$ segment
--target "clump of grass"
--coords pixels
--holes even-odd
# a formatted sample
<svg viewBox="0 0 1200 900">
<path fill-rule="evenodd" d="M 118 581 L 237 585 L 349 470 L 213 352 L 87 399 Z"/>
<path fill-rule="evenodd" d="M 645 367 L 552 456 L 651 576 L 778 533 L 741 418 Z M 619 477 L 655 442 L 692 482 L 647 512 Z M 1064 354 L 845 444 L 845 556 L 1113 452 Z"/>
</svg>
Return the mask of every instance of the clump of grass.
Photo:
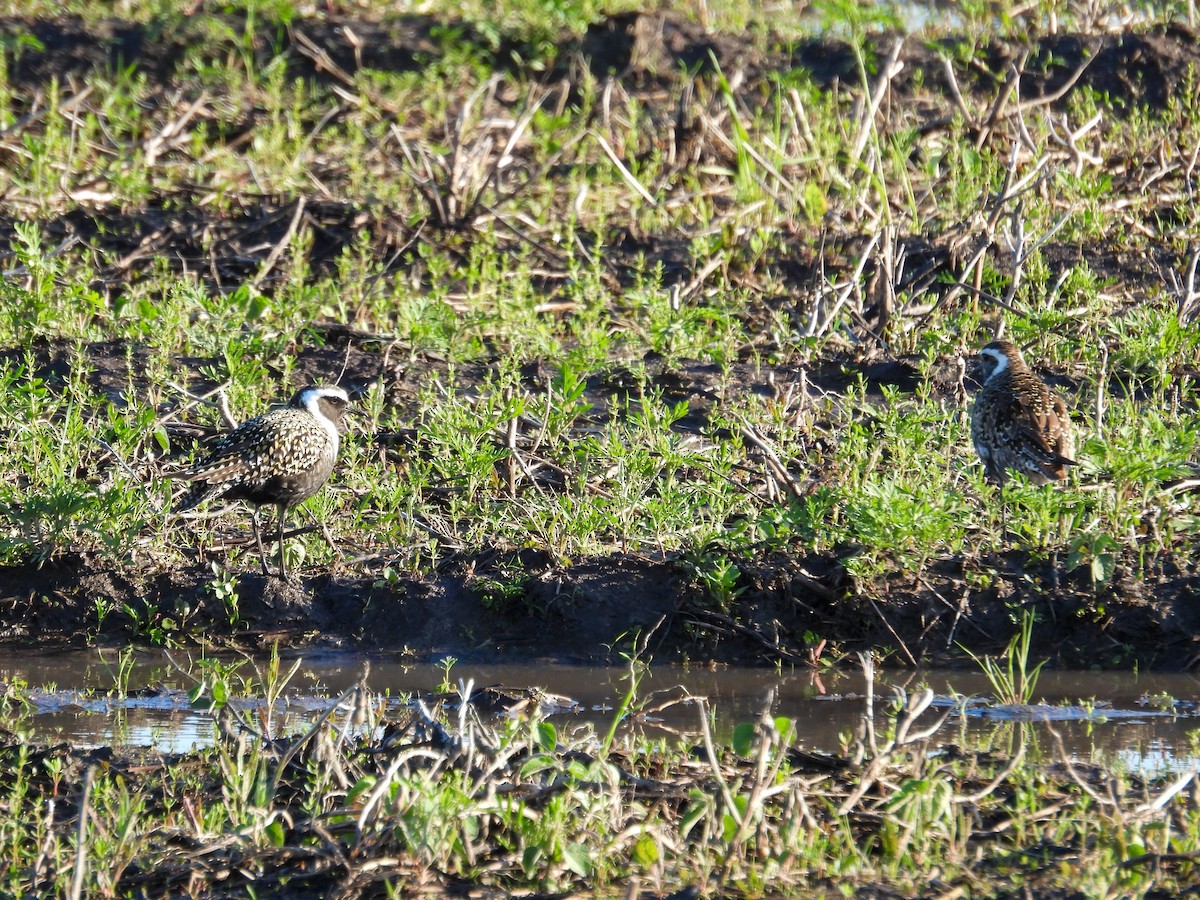
<svg viewBox="0 0 1200 900">
<path fill-rule="evenodd" d="M 967 650 L 968 654 L 980 667 L 988 679 L 999 702 L 1008 705 L 1027 705 L 1031 703 L 1036 690 L 1038 675 L 1046 660 L 1030 665 L 1030 656 L 1035 616 L 1030 610 L 1023 610 L 1021 617 L 1019 629 L 1009 642 L 1002 656 L 1002 662 L 988 657 L 979 657 Z"/>
</svg>

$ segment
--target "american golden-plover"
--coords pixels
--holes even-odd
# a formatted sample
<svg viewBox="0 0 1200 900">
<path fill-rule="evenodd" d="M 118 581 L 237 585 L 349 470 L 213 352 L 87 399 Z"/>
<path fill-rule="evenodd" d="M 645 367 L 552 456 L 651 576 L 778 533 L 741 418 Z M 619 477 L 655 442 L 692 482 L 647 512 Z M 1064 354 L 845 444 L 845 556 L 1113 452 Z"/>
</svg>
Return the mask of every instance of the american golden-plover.
<svg viewBox="0 0 1200 900">
<path fill-rule="evenodd" d="M 1018 347 L 1008 340 L 996 340 L 980 349 L 976 371 L 983 384 L 975 397 L 971 418 L 971 435 L 976 452 L 984 464 L 986 476 L 1001 488 L 1002 529 L 1007 533 L 1007 512 L 1004 497 L 1004 487 L 1012 471 L 1022 473 L 1030 483 L 1039 485 L 1065 479 L 1068 466 L 1075 465 L 1073 429 L 1065 404 L 1027 365 Z"/>
<path fill-rule="evenodd" d="M 971 434 L 976 451 L 983 462 L 989 479 L 1003 487 L 1008 478 L 1009 470 L 1020 472 L 1033 484 L 1043 484 L 1065 478 L 1068 466 L 1075 465 L 1073 430 L 1064 402 L 1027 366 L 1019 349 L 1009 341 L 997 340 L 980 349 L 978 363 L 982 386 L 976 395 L 971 418 Z"/>
<path fill-rule="evenodd" d="M 277 508 L 280 578 L 288 580 L 283 544 L 285 511 L 314 495 L 328 480 L 336 462 L 349 397 L 344 389 L 336 386 L 306 386 L 285 404 L 243 423 L 219 439 L 205 457 L 172 477 L 194 483 L 175 511 L 184 512 L 210 499 L 243 500 L 252 505 L 254 530 L 264 575 L 269 574 L 259 521 L 259 507 L 271 503 Z"/>
</svg>

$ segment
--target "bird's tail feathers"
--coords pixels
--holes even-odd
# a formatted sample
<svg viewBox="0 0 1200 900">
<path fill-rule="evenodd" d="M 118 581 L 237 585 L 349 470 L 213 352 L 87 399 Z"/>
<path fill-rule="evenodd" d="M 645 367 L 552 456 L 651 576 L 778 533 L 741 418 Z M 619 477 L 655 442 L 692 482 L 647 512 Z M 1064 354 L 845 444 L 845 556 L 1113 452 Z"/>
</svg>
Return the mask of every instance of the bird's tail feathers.
<svg viewBox="0 0 1200 900">
<path fill-rule="evenodd" d="M 178 513 L 186 512 L 198 506 L 206 501 L 218 498 L 228 490 L 229 484 L 214 484 L 202 481 L 195 481 L 181 497 L 173 505 L 173 512 Z"/>
</svg>

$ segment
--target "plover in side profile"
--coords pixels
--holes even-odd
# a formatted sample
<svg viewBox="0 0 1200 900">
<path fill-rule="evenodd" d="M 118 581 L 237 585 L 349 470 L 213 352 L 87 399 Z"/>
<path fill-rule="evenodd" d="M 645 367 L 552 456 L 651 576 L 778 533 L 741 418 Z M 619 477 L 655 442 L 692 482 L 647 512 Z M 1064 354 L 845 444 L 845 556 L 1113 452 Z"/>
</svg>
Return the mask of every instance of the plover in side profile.
<svg viewBox="0 0 1200 900">
<path fill-rule="evenodd" d="M 249 420 L 219 438 L 205 457 L 172 477 L 193 483 L 175 511 L 183 512 L 211 499 L 244 500 L 252 505 L 255 536 L 264 575 L 269 574 L 259 521 L 259 507 L 270 503 L 277 508 L 280 578 L 288 580 L 283 544 L 286 511 L 315 494 L 330 477 L 336 461 L 349 398 L 345 390 L 336 386 L 309 386 L 299 390 L 288 403 Z"/>
</svg>

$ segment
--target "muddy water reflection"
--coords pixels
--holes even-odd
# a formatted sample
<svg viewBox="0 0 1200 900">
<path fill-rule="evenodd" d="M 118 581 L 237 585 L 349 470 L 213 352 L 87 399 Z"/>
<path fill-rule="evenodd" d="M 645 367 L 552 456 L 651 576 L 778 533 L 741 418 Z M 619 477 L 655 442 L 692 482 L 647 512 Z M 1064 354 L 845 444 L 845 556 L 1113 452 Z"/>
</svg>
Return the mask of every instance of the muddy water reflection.
<svg viewBox="0 0 1200 900">
<path fill-rule="evenodd" d="M 942 731 L 942 741 L 951 742 L 963 730 L 1005 741 L 1015 722 L 1030 722 L 1047 753 L 1054 754 L 1056 731 L 1069 752 L 1083 759 L 1097 752 L 1126 757 L 1131 765 L 1153 768 L 1191 764 L 1195 753 L 1190 733 L 1200 728 L 1197 705 L 1200 680 L 1187 674 L 1141 675 L 1080 672 L 1043 672 L 1038 684 L 1039 707 L 995 707 L 988 682 L 975 672 L 923 672 L 882 672 L 877 683 L 876 715 L 882 720 L 892 685 L 912 689 L 928 686 L 937 693 L 939 707 L 957 709 Z M 193 682 L 161 653 L 133 656 L 125 694 L 114 690 L 120 669 L 115 653 L 82 652 L 47 655 L 9 652 L 0 657 L 0 681 L 26 683 L 33 707 L 28 717 L 36 738 L 88 745 L 156 745 L 165 750 L 185 750 L 212 741 L 211 718 L 191 707 L 186 694 Z M 628 725 L 652 731 L 693 732 L 701 710 L 695 703 L 662 704 L 687 695 L 708 698 L 722 730 L 757 716 L 773 691 L 772 714 L 795 718 L 801 747 L 835 753 L 859 724 L 864 708 L 864 682 L 859 672 L 786 673 L 757 669 L 686 670 L 655 666 L 641 682 L 640 694 L 655 711 Z M 575 701 L 575 712 L 554 714 L 552 722 L 590 721 L 606 727 L 629 686 L 627 670 L 546 665 L 496 665 L 457 663 L 449 672 L 452 683 L 472 679 L 477 689 L 497 684 L 516 689 L 535 686 Z M 360 677 L 366 656 L 327 653 L 303 655 L 300 669 L 287 688 L 284 715 L 297 728 Z M 415 695 L 429 696 L 444 679 L 445 671 L 434 664 L 413 665 L 372 657 L 368 684 L 398 711 Z M 189 659 L 178 653 L 174 659 L 186 670 Z M 253 672 L 247 663 L 238 673 L 248 678 Z M 963 707 L 955 697 L 974 697 Z M 1178 701 L 1169 712 L 1166 698 Z M 253 708 L 255 697 L 240 701 Z M 192 659 L 191 673 L 201 675 Z"/>
</svg>

